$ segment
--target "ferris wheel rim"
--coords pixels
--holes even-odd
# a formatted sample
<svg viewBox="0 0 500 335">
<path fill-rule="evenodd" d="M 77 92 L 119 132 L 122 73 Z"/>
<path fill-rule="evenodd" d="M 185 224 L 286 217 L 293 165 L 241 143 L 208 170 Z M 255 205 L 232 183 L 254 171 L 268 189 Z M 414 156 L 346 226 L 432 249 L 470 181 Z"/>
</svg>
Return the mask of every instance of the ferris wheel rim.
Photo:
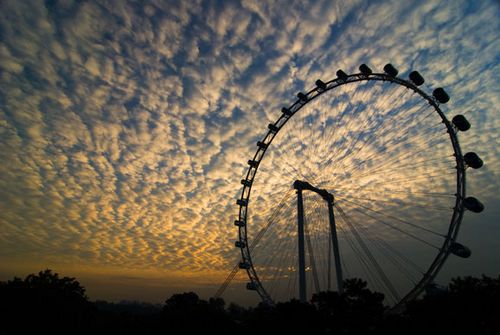
<svg viewBox="0 0 500 335">
<path fill-rule="evenodd" d="M 240 244 L 242 264 L 241 268 L 246 270 L 253 290 L 257 291 L 263 302 L 273 305 L 273 300 L 261 282 L 253 264 L 250 247 L 248 243 L 247 226 L 247 216 L 253 182 L 258 171 L 260 163 L 264 158 L 266 152 L 275 137 L 288 121 L 301 109 L 312 101 L 325 93 L 344 85 L 358 82 L 379 81 L 385 81 L 405 87 L 411 90 L 427 101 L 434 109 L 445 125 L 454 153 L 456 165 L 456 183 L 455 204 L 448 227 L 448 231 L 442 245 L 434 259 L 420 281 L 393 306 L 392 311 L 400 308 L 404 303 L 413 299 L 419 295 L 428 284 L 432 282 L 445 262 L 450 253 L 451 244 L 455 241 L 461 224 L 465 208 L 463 202 L 466 196 L 465 186 L 466 182 L 465 173 L 466 169 L 456 130 L 440 108 L 440 103 L 433 97 L 428 94 L 411 81 L 402 79 L 385 73 L 355 73 L 342 78 L 336 78 L 324 83 L 320 86 L 318 85 L 305 93 L 299 93 L 298 98 L 290 107 L 282 109 L 282 113 L 275 122 L 268 125 L 268 131 L 261 141 L 257 142 L 258 148 L 249 164 L 245 177 L 242 181 L 243 186 L 241 191 L 241 195 L 237 202 L 239 207 L 238 220 L 238 240 Z"/>
</svg>

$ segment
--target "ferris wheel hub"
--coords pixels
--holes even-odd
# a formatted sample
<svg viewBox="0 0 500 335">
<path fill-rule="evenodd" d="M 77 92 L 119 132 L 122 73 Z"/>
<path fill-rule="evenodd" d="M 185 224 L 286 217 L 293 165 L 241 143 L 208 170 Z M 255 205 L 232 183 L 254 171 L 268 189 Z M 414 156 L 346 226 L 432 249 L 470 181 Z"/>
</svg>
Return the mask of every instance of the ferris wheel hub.
<svg viewBox="0 0 500 335">
<path fill-rule="evenodd" d="M 293 185 L 294 189 L 298 190 L 299 191 L 305 190 L 309 190 L 314 192 L 320 195 L 325 201 L 333 203 L 334 197 L 331 193 L 324 189 L 317 188 L 306 181 L 296 180 Z"/>
</svg>

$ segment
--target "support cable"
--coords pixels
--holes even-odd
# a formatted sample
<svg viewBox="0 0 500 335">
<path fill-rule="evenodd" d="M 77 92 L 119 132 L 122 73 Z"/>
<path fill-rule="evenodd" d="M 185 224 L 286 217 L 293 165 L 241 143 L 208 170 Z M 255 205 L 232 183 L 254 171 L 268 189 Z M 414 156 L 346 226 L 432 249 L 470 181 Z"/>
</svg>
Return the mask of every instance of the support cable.
<svg viewBox="0 0 500 335">
<path fill-rule="evenodd" d="M 336 207 L 340 215 L 344 217 L 344 220 L 347 224 L 353 233 L 358 243 L 361 247 L 367 256 L 385 285 L 392 297 L 395 301 L 399 301 L 400 297 L 396 290 L 379 264 L 361 237 L 356 228 L 344 211 L 339 207 L 337 202 Z"/>
</svg>

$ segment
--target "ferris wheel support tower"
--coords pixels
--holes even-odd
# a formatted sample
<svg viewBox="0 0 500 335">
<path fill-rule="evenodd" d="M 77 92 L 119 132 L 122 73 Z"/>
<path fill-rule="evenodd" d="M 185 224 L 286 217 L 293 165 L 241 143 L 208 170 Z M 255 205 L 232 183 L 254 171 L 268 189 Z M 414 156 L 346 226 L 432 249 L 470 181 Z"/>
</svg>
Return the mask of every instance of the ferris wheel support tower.
<svg viewBox="0 0 500 335">
<path fill-rule="evenodd" d="M 333 209 L 334 196 L 326 190 L 315 187 L 309 183 L 304 181 L 296 180 L 293 185 L 294 189 L 296 189 L 297 197 L 297 210 L 298 232 L 299 279 L 299 297 L 301 302 L 305 302 L 307 301 L 305 273 L 305 259 L 304 236 L 304 211 L 302 191 L 307 190 L 314 192 L 321 196 L 327 203 L 328 207 L 330 230 L 334 257 L 337 282 L 337 289 L 339 294 L 343 294 L 343 279 L 340 258 L 339 248 L 334 214 Z M 331 265 L 329 261 L 328 266 L 328 274 L 330 279 L 330 267 Z"/>
</svg>

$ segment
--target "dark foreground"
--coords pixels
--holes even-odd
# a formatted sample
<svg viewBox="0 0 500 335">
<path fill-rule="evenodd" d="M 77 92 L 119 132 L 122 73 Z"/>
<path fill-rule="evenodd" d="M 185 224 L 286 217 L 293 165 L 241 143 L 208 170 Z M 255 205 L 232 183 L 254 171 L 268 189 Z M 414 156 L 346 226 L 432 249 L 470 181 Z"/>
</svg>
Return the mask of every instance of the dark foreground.
<svg viewBox="0 0 500 335">
<path fill-rule="evenodd" d="M 6 282 L 0 282 L 0 334 L 18 334 L 36 331 L 42 334 L 104 333 L 135 334 L 283 334 L 287 333 L 326 334 L 500 334 L 500 276 L 495 279 L 484 276 L 480 278 L 467 277 L 453 279 L 445 290 L 431 289 L 420 299 L 409 304 L 404 312 L 396 315 L 387 313 L 382 294 L 368 290 L 362 279 L 345 280 L 345 292 L 341 297 L 335 292 L 323 292 L 313 296 L 309 303 L 301 303 L 295 300 L 271 307 L 262 305 L 255 308 L 244 308 L 234 304 L 227 306 L 222 299 L 201 300 L 194 292 L 175 294 L 166 300 L 162 306 L 138 303 L 125 303 L 115 304 L 102 301 L 90 302 L 86 296 L 84 287 L 73 278 L 62 277 L 47 270 L 23 279 L 15 278 Z"/>
</svg>

